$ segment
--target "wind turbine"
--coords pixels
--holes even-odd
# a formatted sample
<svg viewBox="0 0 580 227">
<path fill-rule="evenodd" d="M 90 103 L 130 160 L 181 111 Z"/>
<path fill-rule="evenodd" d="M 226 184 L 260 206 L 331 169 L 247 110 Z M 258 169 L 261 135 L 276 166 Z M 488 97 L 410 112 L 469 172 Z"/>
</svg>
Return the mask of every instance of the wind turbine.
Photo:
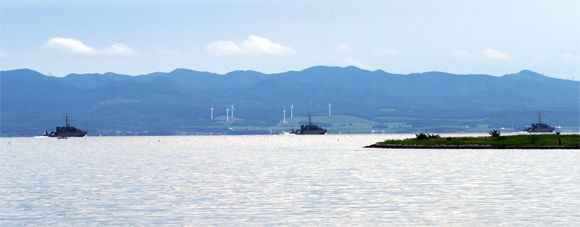
<svg viewBox="0 0 580 227">
<path fill-rule="evenodd" d="M 284 116 L 284 118 L 283 123 L 287 123 L 285 121 L 285 117 L 286 109 L 283 110 Z"/>
<path fill-rule="evenodd" d="M 213 106 L 210 108 L 211 112 L 211 119 L 213 119 L 213 110 L 214 110 Z"/>
<path fill-rule="evenodd" d="M 234 115 L 234 111 L 235 109 L 233 103 L 231 106 L 231 116 L 233 119 Z"/>
<path fill-rule="evenodd" d="M 293 118 L 293 103 L 291 106 L 291 118 Z"/>
<path fill-rule="evenodd" d="M 226 104 L 226 111 L 227 109 L 226 117 L 226 121 L 229 121 L 228 116 L 229 116 L 229 112 L 230 110 Z"/>
<path fill-rule="evenodd" d="M 331 114 L 331 103 L 327 106 L 329 106 L 329 117 Z"/>
</svg>

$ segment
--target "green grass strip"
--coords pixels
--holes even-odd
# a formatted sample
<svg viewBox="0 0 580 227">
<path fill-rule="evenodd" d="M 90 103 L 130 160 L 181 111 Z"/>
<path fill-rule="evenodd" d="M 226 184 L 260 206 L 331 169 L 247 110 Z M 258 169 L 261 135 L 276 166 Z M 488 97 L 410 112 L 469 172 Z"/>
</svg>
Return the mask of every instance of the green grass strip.
<svg viewBox="0 0 580 227">
<path fill-rule="evenodd" d="M 580 135 L 576 134 L 572 135 L 540 134 L 531 134 L 527 135 L 515 135 L 495 137 L 458 137 L 436 138 L 420 139 L 414 138 L 402 140 L 384 140 L 368 147 L 429 147 L 427 148 L 438 147 L 447 148 L 462 147 L 466 148 L 471 147 L 500 148 L 555 148 L 580 149 Z"/>
</svg>

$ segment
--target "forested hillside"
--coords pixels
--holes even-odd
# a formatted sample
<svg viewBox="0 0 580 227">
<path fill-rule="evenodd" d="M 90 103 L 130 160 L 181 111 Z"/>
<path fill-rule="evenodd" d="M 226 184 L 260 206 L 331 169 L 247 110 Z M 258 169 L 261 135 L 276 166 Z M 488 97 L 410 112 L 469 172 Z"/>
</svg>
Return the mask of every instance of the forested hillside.
<svg viewBox="0 0 580 227">
<path fill-rule="evenodd" d="M 310 112 L 320 124 L 324 123 L 330 128 L 329 133 L 364 132 L 356 129 L 357 125 L 344 119 L 359 119 L 373 126 L 399 125 L 399 129 L 389 132 L 414 132 L 418 131 L 449 132 L 461 131 L 465 127 L 503 127 L 517 130 L 537 121 L 537 114 L 541 112 L 543 121 L 552 125 L 579 128 L 580 92 L 580 82 L 552 78 L 527 70 L 499 77 L 487 75 L 458 75 L 441 72 L 429 72 L 404 75 L 392 74 L 382 71 L 368 71 L 353 67 L 334 67 L 318 66 L 302 70 L 275 74 L 265 74 L 253 71 L 235 71 L 224 75 L 183 69 L 177 69 L 168 73 L 160 72 L 136 76 L 122 75 L 113 73 L 97 74 L 70 74 L 65 77 L 50 77 L 28 69 L 1 71 L 1 136 L 27 136 L 40 135 L 46 130 L 52 130 L 58 125 L 64 125 L 63 115 L 69 113 L 71 124 L 89 131 L 89 136 L 138 134 L 158 135 L 220 133 L 227 134 L 263 134 L 275 130 L 298 128 L 298 120 L 283 123 L 283 112 L 286 108 L 286 119 L 290 119 L 290 106 L 293 105 L 293 116 L 303 121 Z M 235 109 L 233 117 L 225 117 L 226 111 L 233 104 Z M 214 107 L 214 120 L 210 119 L 210 110 Z M 328 117 L 330 103 L 332 113 Z M 353 129 L 344 132 L 349 127 Z"/>
</svg>

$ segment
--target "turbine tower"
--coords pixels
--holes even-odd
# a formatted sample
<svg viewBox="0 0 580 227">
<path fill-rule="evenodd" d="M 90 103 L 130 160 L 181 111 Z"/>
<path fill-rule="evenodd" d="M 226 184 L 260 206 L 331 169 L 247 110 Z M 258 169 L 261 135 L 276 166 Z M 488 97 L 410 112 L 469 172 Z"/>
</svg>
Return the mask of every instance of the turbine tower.
<svg viewBox="0 0 580 227">
<path fill-rule="evenodd" d="M 213 119 L 213 110 L 214 110 L 213 106 L 210 108 L 211 112 L 211 119 Z"/>
<path fill-rule="evenodd" d="M 291 118 L 293 118 L 293 103 L 291 106 Z"/>
<path fill-rule="evenodd" d="M 283 123 L 287 123 L 285 121 L 285 117 L 286 109 L 283 110 L 284 116 L 284 118 Z"/>
<path fill-rule="evenodd" d="M 233 119 L 234 115 L 234 111 L 235 109 L 233 103 L 231 106 L 231 116 Z"/>
<path fill-rule="evenodd" d="M 230 110 L 226 104 L 226 112 L 227 110 L 226 117 L 226 121 L 229 121 L 228 116 L 229 116 L 229 112 Z"/>
<path fill-rule="evenodd" d="M 331 114 L 331 103 L 327 106 L 329 106 L 329 117 Z"/>
</svg>

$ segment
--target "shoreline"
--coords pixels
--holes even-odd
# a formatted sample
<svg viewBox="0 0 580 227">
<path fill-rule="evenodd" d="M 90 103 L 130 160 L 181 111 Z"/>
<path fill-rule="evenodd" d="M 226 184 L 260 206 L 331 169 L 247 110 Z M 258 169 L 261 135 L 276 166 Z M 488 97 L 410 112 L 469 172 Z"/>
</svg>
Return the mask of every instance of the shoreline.
<svg viewBox="0 0 580 227">
<path fill-rule="evenodd" d="M 368 148 L 391 149 L 526 149 L 530 150 L 534 149 L 537 150 L 541 150 L 548 149 L 546 150 L 563 149 L 576 149 L 580 150 L 580 146 L 502 146 L 480 145 L 409 145 L 387 144 L 372 144 L 363 148 Z"/>
</svg>

